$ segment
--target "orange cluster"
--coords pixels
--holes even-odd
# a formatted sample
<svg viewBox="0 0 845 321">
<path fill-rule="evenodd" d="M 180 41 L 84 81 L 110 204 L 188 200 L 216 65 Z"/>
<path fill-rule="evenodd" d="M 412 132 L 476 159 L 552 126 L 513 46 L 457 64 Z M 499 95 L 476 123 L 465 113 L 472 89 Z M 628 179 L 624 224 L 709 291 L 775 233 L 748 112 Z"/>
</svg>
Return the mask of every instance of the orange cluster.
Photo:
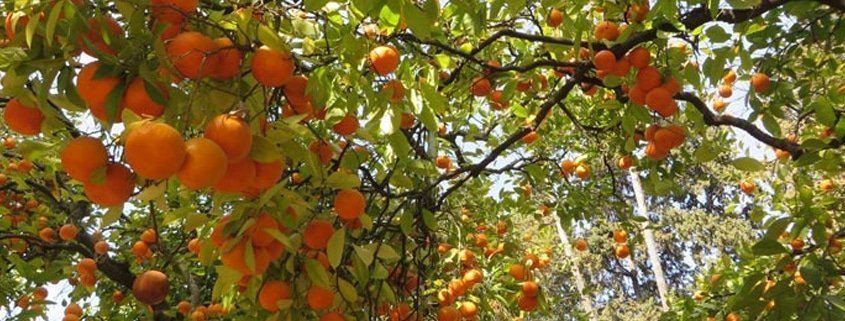
<svg viewBox="0 0 845 321">
<path fill-rule="evenodd" d="M 650 143 L 646 146 L 645 155 L 650 158 L 657 161 L 665 159 L 673 148 L 680 146 L 685 141 L 685 132 L 684 128 L 676 124 L 672 124 L 664 127 L 657 124 L 652 124 L 645 130 L 644 137 Z"/>
<path fill-rule="evenodd" d="M 65 308 L 64 312 L 64 316 L 62 321 L 76 321 L 80 320 L 83 314 L 82 308 L 76 303 L 69 303 Z"/>
<path fill-rule="evenodd" d="M 243 237 L 234 242 L 235 238 L 224 230 L 233 219 L 229 216 L 223 217 L 214 228 L 210 240 L 213 245 L 219 249 L 223 265 L 239 272 L 244 276 L 261 275 L 269 268 L 271 262 L 275 261 L 283 255 L 285 248 L 273 235 L 271 230 L 283 234 L 287 229 L 268 213 L 260 213 L 254 217 L 254 224 L 248 227 Z M 253 262 L 247 262 L 247 250 L 248 246 L 253 254 Z"/>
<path fill-rule="evenodd" d="M 131 250 L 134 255 L 135 255 L 136 261 L 140 263 L 153 257 L 153 253 L 150 248 L 150 245 L 157 243 L 157 233 L 151 229 L 147 229 L 141 233 L 139 240 L 134 243 Z"/>
<path fill-rule="evenodd" d="M 613 239 L 616 244 L 615 254 L 618 258 L 623 259 L 627 258 L 630 254 L 630 250 L 627 244 L 628 236 L 627 232 L 621 229 L 613 231 Z"/>
<path fill-rule="evenodd" d="M 567 176 L 573 173 L 581 179 L 587 179 L 590 175 L 590 169 L 589 165 L 585 162 L 581 161 L 574 161 L 567 159 L 561 162 L 560 166 L 563 176 Z"/>
<path fill-rule="evenodd" d="M 190 320 L 195 321 L 204 321 L 211 317 L 219 317 L 226 316 L 230 311 L 217 302 L 207 306 L 199 305 L 195 309 L 189 301 L 180 301 L 177 305 L 177 311 L 184 316 L 189 317 Z"/>
<path fill-rule="evenodd" d="M 95 274 L 97 270 L 97 264 L 95 260 L 90 258 L 84 258 L 78 262 L 76 267 L 79 278 L 80 283 L 87 288 L 91 288 L 95 286 L 97 280 Z"/>
</svg>

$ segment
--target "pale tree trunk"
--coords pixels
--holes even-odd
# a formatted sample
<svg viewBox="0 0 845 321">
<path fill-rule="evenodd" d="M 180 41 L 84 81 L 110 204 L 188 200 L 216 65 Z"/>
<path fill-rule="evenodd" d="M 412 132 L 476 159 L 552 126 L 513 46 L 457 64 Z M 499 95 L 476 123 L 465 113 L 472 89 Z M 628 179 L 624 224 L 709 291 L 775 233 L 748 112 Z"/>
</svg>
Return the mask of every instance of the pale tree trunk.
<svg viewBox="0 0 845 321">
<path fill-rule="evenodd" d="M 655 277 L 655 281 L 657 286 L 663 311 L 668 311 L 668 303 L 667 299 L 668 295 L 667 285 L 654 236 L 654 232 L 649 227 L 648 213 L 645 202 L 645 198 L 637 171 L 633 166 L 630 170 L 630 177 L 636 200 L 638 209 L 637 214 L 647 219 L 641 224 L 643 235 L 646 245 L 649 258 L 651 263 L 651 267 Z"/>
<path fill-rule="evenodd" d="M 570 266 L 571 273 L 574 275 L 576 288 L 578 290 L 581 300 L 582 309 L 589 315 L 590 320 L 596 320 L 597 318 L 590 297 L 585 292 L 586 287 L 584 278 L 581 272 L 578 264 L 576 255 L 573 253 L 572 246 L 557 214 L 553 214 L 553 215 L 557 232 L 563 247 L 565 256 L 573 263 Z"/>
</svg>

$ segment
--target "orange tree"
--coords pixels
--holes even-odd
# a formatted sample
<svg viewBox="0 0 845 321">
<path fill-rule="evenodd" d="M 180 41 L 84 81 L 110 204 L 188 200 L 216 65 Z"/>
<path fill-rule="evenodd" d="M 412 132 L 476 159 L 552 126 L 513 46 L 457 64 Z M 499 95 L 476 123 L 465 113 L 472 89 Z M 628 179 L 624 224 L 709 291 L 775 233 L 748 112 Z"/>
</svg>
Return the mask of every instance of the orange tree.
<svg viewBox="0 0 845 321">
<path fill-rule="evenodd" d="M 828 0 L 638 1 L 412 0 L 350 1 L 36 0 L 4 2 L 5 22 L 0 56 L 3 126 L 0 225 L 0 298 L 13 318 L 31 319 L 59 306 L 66 319 L 127 319 L 409 320 L 634 319 L 701 320 L 842 320 L 845 309 L 841 285 L 841 193 L 837 188 L 845 123 L 840 117 L 845 96 L 840 71 L 843 2 Z M 66 279 L 73 288 L 66 303 L 48 302 L 46 284 Z M 769 147 L 742 152 L 736 147 L 753 141 Z M 643 189 L 648 196 L 637 215 L 632 214 Z M 72 303 L 93 295 L 100 297 L 97 305 Z M 775 162 L 762 157 L 774 151 Z"/>
</svg>

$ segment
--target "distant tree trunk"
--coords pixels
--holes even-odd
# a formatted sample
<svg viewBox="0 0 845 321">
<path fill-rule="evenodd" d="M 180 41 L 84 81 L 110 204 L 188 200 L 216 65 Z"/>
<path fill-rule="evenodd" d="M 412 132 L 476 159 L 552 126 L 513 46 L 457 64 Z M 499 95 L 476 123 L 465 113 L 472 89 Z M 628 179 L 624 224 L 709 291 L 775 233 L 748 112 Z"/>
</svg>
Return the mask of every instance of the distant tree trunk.
<svg viewBox="0 0 845 321">
<path fill-rule="evenodd" d="M 648 213 L 645 202 L 645 198 L 637 171 L 633 166 L 630 170 L 630 177 L 636 199 L 639 215 L 647 219 L 641 224 L 649 258 L 651 262 L 651 267 L 654 274 L 662 307 L 664 311 L 668 311 L 668 303 L 667 299 L 668 295 L 667 285 L 654 236 L 653 232 L 649 227 Z"/>
<path fill-rule="evenodd" d="M 590 297 L 584 292 L 586 287 L 585 285 L 585 281 L 579 267 L 576 256 L 572 251 L 572 247 L 567 234 L 563 228 L 559 217 L 558 217 L 556 213 L 554 215 L 555 225 L 557 229 L 558 235 L 563 246 L 565 256 L 573 263 L 570 266 L 571 273 L 574 275 L 576 287 L 579 293 L 583 310 L 589 315 L 590 320 L 596 320 L 597 318 L 594 311 Z"/>
</svg>

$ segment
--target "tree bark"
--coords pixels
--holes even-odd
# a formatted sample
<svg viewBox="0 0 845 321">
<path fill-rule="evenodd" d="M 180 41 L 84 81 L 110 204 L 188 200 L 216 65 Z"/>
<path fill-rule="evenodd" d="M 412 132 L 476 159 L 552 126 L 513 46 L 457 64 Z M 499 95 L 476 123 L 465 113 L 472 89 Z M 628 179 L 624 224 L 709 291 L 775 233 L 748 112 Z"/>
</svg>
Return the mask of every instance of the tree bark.
<svg viewBox="0 0 845 321">
<path fill-rule="evenodd" d="M 582 308 L 589 316 L 589 320 L 597 320 L 591 299 L 585 292 L 585 281 L 578 265 L 577 259 L 572 250 L 572 246 L 558 216 L 554 213 L 555 227 L 556 225 L 558 235 L 563 246 L 565 256 L 573 262 L 570 266 L 571 273 L 574 275 L 576 287 L 580 295 Z"/>
<path fill-rule="evenodd" d="M 667 285 L 665 275 L 663 270 L 654 236 L 653 230 L 649 226 L 648 213 L 645 202 L 645 198 L 637 171 L 633 166 L 630 170 L 630 176 L 637 204 L 637 211 L 638 215 L 646 219 L 641 225 L 644 238 L 652 270 L 654 274 L 663 311 L 668 311 L 668 303 L 667 299 L 668 295 Z"/>
</svg>

